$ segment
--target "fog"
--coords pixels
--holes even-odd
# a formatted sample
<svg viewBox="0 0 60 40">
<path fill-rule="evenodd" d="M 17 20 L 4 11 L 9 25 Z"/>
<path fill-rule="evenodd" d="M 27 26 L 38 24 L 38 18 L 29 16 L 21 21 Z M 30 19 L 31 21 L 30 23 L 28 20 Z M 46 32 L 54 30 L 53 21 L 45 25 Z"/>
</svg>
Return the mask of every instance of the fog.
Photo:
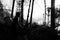
<svg viewBox="0 0 60 40">
<path fill-rule="evenodd" d="M 39 23 L 37 24 L 42 24 L 44 20 L 44 16 L 42 15 L 45 13 L 44 0 L 35 0 L 34 4 L 33 15 L 33 20 L 32 18 L 33 22 Z M 6 8 L 7 9 L 13 10 L 12 9 L 12 4 L 13 0 L 1 0 L 3 4 Z M 23 0 L 25 1 L 24 4 L 24 18 L 26 21 L 28 10 L 29 4 L 29 0 Z M 46 8 L 49 7 L 51 7 L 51 0 L 46 0 Z M 55 3 L 55 7 L 59 7 L 60 3 L 60 0 L 56 0 Z M 16 3 L 15 1 L 14 13 L 13 15 L 15 16 L 16 12 L 17 1 Z M 31 11 L 30 12 L 31 14 Z M 47 17 L 48 17 L 48 16 L 47 15 Z"/>
</svg>

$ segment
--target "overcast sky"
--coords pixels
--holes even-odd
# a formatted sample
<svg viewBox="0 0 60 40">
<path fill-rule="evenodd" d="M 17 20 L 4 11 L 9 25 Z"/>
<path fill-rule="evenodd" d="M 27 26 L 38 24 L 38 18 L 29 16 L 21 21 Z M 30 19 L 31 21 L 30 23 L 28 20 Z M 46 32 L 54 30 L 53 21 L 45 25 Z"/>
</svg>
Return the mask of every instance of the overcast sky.
<svg viewBox="0 0 60 40">
<path fill-rule="evenodd" d="M 34 4 L 33 15 L 33 21 L 40 23 L 44 22 L 43 21 L 43 15 L 45 10 L 43 9 L 45 9 L 44 6 L 44 0 L 35 0 Z M 1 0 L 4 6 L 5 6 L 10 9 L 11 9 L 12 5 L 12 1 L 14 0 Z M 28 12 L 26 11 L 28 11 L 28 7 L 29 1 L 25 0 L 24 9 L 24 19 L 28 18 L 26 17 Z M 46 4 L 48 8 L 49 7 L 51 6 L 51 0 L 46 0 Z M 60 4 L 60 0 L 56 0 L 56 2 L 55 6 L 59 5 Z M 14 16 L 16 11 L 16 10 L 17 9 L 15 9 L 14 13 Z M 16 3 L 15 2 L 15 7 L 16 8 Z"/>
</svg>

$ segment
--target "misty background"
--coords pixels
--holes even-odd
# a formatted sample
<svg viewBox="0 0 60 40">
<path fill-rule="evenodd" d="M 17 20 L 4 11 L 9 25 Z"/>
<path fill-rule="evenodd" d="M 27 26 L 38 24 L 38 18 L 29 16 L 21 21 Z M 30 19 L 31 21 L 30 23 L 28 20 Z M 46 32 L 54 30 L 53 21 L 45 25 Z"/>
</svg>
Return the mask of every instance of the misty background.
<svg viewBox="0 0 60 40">
<path fill-rule="evenodd" d="M 35 22 L 39 24 L 39 25 L 42 24 L 43 24 L 44 20 L 45 9 L 44 0 L 35 0 L 34 4 L 33 15 L 32 22 Z M 10 14 L 11 14 L 12 8 L 12 6 L 13 0 L 1 0 L 1 1 L 3 5 L 3 7 L 5 10 L 6 8 L 9 13 Z M 23 11 L 24 15 L 24 18 L 26 21 L 28 12 L 29 2 L 31 0 L 24 0 L 24 11 L 23 9 L 24 13 Z M 51 7 L 51 0 L 46 0 L 46 13 L 48 14 L 47 8 L 50 7 Z M 59 7 L 60 3 L 59 1 L 60 1 L 60 0 L 57 0 L 55 2 L 55 8 L 58 8 L 59 9 L 60 5 Z M 15 16 L 17 9 L 16 11 L 17 5 L 17 1 L 19 0 L 16 0 L 15 3 L 14 11 L 13 16 Z M 48 23 L 48 16 L 46 14 L 46 23 Z M 49 22 L 51 22 L 51 14 L 49 17 Z M 31 13 L 31 7 L 30 9 L 30 15 Z M 30 17 L 29 15 L 29 19 L 30 21 Z M 58 21 L 58 20 L 57 19 L 57 21 Z"/>
</svg>

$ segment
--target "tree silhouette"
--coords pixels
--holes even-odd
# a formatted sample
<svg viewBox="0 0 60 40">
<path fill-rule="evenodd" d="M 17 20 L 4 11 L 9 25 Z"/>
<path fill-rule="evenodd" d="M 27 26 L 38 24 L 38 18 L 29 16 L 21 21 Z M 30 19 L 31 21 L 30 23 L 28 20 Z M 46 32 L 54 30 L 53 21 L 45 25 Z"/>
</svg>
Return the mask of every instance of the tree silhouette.
<svg viewBox="0 0 60 40">
<path fill-rule="evenodd" d="M 51 25 L 52 29 L 55 29 L 55 0 L 51 0 Z"/>
<path fill-rule="evenodd" d="M 45 19 L 44 24 L 46 24 L 46 0 L 44 0 L 45 10 Z"/>
<path fill-rule="evenodd" d="M 0 0 L 0 12 L 3 11 L 3 6 Z"/>
<path fill-rule="evenodd" d="M 32 0 L 30 0 L 29 4 L 28 15 L 27 16 L 27 20 L 25 26 L 28 26 L 28 20 L 30 11 L 31 1 Z"/>
<path fill-rule="evenodd" d="M 13 1 L 12 7 L 11 18 L 13 18 L 13 14 L 14 8 L 15 0 L 13 0 Z"/>
</svg>

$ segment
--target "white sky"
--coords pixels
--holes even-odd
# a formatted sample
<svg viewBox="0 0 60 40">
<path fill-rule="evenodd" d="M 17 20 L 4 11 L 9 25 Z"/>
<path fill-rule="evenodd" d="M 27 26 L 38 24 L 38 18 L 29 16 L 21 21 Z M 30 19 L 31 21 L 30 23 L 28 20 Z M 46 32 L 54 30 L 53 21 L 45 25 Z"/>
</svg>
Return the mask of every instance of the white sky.
<svg viewBox="0 0 60 40">
<path fill-rule="evenodd" d="M 40 1 L 40 0 L 39 1 L 35 0 L 34 4 L 33 15 L 33 21 L 37 22 L 41 22 L 42 21 L 43 23 L 43 17 L 44 9 L 44 5 L 43 1 L 45 0 Z M 28 5 L 27 7 L 28 4 L 24 6 L 24 16 L 26 20 L 26 16 L 28 15 L 26 15 L 28 12 Z M 42 3 L 42 4 L 41 5 L 41 3 Z M 26 10 L 27 10 L 27 11 L 26 12 Z"/>
<path fill-rule="evenodd" d="M 35 0 L 35 2 L 34 2 L 34 9 L 33 9 L 34 11 L 33 11 L 33 21 L 38 22 L 38 23 L 42 23 L 43 22 L 43 13 L 44 13 L 44 0 L 38 0 L 39 1 Z M 12 6 L 12 0 L 1 0 L 3 3 L 4 6 L 6 6 L 8 8 L 11 9 Z M 28 12 L 27 11 L 28 11 L 28 4 L 29 4 L 29 1 L 26 0 L 27 2 L 25 3 L 25 5 L 24 5 L 24 19 L 26 19 L 27 18 L 27 14 Z M 46 0 L 46 5 L 47 5 L 47 7 L 50 7 L 51 6 L 51 0 Z M 57 5 L 60 5 L 60 0 L 56 0 L 56 3 L 55 6 L 57 7 Z M 15 10 L 16 11 L 16 9 Z M 7 6 L 6 5 L 7 5 Z M 16 7 L 16 6 L 15 7 Z M 15 13 L 15 12 L 14 12 Z M 15 15 L 15 14 L 14 14 Z"/>
<path fill-rule="evenodd" d="M 33 22 L 37 22 L 41 24 L 43 22 L 43 18 L 44 8 L 44 0 L 37 0 L 39 1 L 35 0 L 34 4 L 33 15 Z M 2 0 L 4 6 L 5 6 L 10 9 L 11 9 L 12 5 L 12 0 Z M 28 8 L 29 1 L 25 0 L 26 1 L 24 7 L 24 19 L 26 19 L 27 18 Z M 50 6 L 50 0 L 47 0 L 47 7 Z M 15 16 L 16 9 L 16 5 L 15 8 L 14 14 Z"/>
</svg>

